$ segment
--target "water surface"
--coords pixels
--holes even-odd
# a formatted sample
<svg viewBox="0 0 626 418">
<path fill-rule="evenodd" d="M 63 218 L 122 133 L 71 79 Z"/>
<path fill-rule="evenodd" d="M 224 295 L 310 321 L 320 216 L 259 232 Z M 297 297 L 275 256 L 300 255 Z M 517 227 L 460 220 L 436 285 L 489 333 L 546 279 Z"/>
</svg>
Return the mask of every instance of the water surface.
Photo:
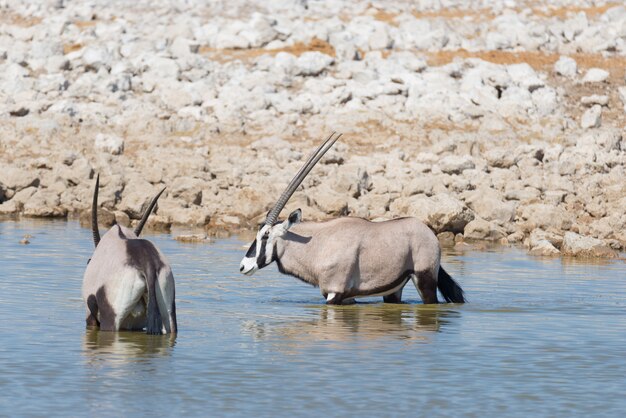
<svg viewBox="0 0 626 418">
<path fill-rule="evenodd" d="M 588 263 L 572 260 L 531 258 L 519 249 L 501 247 L 484 251 L 458 248 L 445 251 L 442 265 L 465 288 L 470 304 L 423 306 L 410 282 L 404 293 L 405 305 L 388 305 L 375 298 L 349 307 L 326 307 L 318 290 L 277 272 L 274 265 L 250 278 L 237 273 L 244 242 L 236 238 L 219 240 L 212 244 L 181 244 L 167 234 L 147 235 L 168 257 L 175 273 L 179 332 L 177 339 L 128 332 L 110 333 L 86 330 L 80 290 L 82 275 L 93 248 L 90 231 L 73 222 L 0 222 L 0 415 L 107 416 L 163 416 L 188 415 L 219 416 L 477 416 L 620 416 L 626 408 L 626 264 L 622 261 Z M 25 234 L 32 234 L 29 245 L 18 244 Z"/>
</svg>

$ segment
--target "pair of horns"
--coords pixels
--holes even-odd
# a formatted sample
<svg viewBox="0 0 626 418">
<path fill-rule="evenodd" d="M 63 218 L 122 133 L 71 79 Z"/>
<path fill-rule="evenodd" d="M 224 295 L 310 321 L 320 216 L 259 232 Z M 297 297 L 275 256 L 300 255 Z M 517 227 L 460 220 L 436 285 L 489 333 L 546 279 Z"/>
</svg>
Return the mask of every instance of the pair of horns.
<svg viewBox="0 0 626 418">
<path fill-rule="evenodd" d="M 96 248 L 100 241 L 100 236 L 98 226 L 97 212 L 98 202 L 99 179 L 99 175 L 98 173 L 94 192 L 92 206 L 92 231 L 94 243 Z M 163 188 L 151 201 L 148 208 L 144 213 L 139 223 L 135 229 L 134 232 L 138 238 L 143 228 L 154 208 L 160 195 L 164 192 L 165 188 Z"/>
<path fill-rule="evenodd" d="M 269 212 L 264 223 L 271 226 L 276 223 L 278 216 L 290 198 L 316 164 L 341 136 L 343 134 L 333 132 L 313 153 L 291 181 L 273 207 Z"/>
</svg>

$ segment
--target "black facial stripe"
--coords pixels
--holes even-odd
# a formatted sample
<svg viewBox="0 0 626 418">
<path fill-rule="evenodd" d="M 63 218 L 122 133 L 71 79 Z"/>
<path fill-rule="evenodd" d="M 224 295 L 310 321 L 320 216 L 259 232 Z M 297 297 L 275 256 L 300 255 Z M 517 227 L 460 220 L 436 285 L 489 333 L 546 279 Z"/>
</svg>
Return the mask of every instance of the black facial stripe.
<svg viewBox="0 0 626 418">
<path fill-rule="evenodd" d="M 257 240 L 255 239 L 254 241 L 247 252 L 246 255 L 247 258 L 253 258 L 256 254 L 256 248 Z"/>
<path fill-rule="evenodd" d="M 257 266 L 260 268 L 266 265 L 267 265 L 265 258 L 266 252 L 267 239 L 262 239 L 259 255 L 257 258 Z"/>
</svg>

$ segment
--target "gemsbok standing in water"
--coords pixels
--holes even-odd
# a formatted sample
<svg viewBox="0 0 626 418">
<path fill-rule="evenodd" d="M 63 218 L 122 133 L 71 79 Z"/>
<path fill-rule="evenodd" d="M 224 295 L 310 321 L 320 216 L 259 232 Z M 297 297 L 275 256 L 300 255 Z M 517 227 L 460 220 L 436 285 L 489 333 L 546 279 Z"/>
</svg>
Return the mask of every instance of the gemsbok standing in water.
<svg viewBox="0 0 626 418">
<path fill-rule="evenodd" d="M 170 266 L 164 257 L 150 241 L 138 238 L 160 195 L 165 189 L 155 196 L 134 231 L 116 224 L 100 239 L 97 217 L 99 176 L 97 176 L 92 205 L 92 228 L 95 250 L 88 264 L 83 278 L 82 295 L 86 305 L 86 326 L 97 326 L 104 331 L 133 330 L 146 330 L 147 334 L 177 333 L 174 278 Z"/>
<path fill-rule="evenodd" d="M 285 221 L 277 221 L 278 216 L 290 198 L 314 166 L 332 146 L 340 136 L 333 133 L 311 156 L 289 184 L 267 216 L 240 265 L 240 272 L 248 276 L 275 261 L 280 272 L 293 276 L 320 289 L 328 304 L 351 303 L 356 298 L 375 296 L 383 296 L 385 302 L 400 303 L 403 288 L 411 278 L 425 304 L 438 303 L 437 288 L 447 302 L 465 303 L 463 290 L 440 266 L 440 246 L 437 238 L 427 226 L 415 218 L 402 218 L 381 222 L 371 222 L 362 218 L 343 217 L 323 222 L 301 222 L 301 209 L 294 210 Z"/>
</svg>

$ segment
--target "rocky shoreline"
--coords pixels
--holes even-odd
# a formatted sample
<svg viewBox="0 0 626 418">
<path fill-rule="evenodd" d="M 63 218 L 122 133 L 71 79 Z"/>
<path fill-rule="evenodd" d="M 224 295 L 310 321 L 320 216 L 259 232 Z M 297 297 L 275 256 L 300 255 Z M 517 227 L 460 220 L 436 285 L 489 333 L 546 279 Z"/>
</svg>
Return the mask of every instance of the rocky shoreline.
<svg viewBox="0 0 626 418">
<path fill-rule="evenodd" d="M 438 1 L 334 2 L 284 0 L 266 6 L 249 2 L 152 1 L 91 3 L 65 1 L 27 2 L 4 0 L 0 10 L 0 217 L 88 217 L 95 172 L 101 176 L 101 222 L 129 224 L 138 219 L 153 195 L 167 187 L 149 227 L 167 230 L 176 225 L 201 228 L 211 235 L 254 228 L 313 147 L 333 130 L 345 134 L 311 174 L 285 210 L 301 207 L 308 221 L 346 215 L 377 219 L 410 216 L 421 218 L 446 242 L 478 240 L 527 245 L 530 253 L 544 256 L 617 257 L 626 247 L 626 7 L 620 3 L 589 1 L 453 1 L 444 9 Z"/>
</svg>

